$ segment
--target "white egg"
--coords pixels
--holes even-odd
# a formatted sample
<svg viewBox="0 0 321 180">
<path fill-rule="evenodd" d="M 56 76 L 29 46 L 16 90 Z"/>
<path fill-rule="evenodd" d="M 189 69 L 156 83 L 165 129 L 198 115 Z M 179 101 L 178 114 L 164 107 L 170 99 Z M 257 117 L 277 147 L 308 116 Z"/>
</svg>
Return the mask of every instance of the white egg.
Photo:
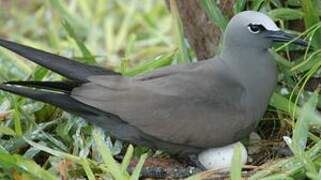
<svg viewBox="0 0 321 180">
<path fill-rule="evenodd" d="M 241 161 L 243 165 L 246 163 L 247 159 L 247 152 L 245 148 L 242 143 L 238 142 L 233 144 L 232 144 L 222 147 L 214 148 L 206 150 L 202 152 L 198 155 L 198 159 L 203 166 L 207 169 L 218 169 L 222 171 L 228 171 L 231 165 L 235 146 L 238 144 L 242 145 L 241 146 Z"/>
</svg>

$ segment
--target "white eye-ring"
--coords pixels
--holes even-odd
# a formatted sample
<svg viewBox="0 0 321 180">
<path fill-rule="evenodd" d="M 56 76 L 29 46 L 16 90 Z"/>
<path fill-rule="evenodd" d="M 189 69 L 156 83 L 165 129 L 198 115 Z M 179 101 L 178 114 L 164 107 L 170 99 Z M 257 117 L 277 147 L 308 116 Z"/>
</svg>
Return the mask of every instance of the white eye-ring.
<svg viewBox="0 0 321 180">
<path fill-rule="evenodd" d="M 266 29 L 261 25 L 251 24 L 248 25 L 248 30 L 252 33 L 257 34 Z"/>
</svg>

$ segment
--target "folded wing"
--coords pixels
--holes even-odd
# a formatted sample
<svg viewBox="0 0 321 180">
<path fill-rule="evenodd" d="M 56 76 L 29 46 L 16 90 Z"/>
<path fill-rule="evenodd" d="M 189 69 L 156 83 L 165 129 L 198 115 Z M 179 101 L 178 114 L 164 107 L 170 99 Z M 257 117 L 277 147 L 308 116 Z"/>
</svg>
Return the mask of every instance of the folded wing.
<svg viewBox="0 0 321 180">
<path fill-rule="evenodd" d="M 219 61 L 215 62 L 210 61 L 194 64 L 180 65 L 158 70 L 154 72 L 132 78 L 105 76 L 92 76 L 88 78 L 90 82 L 72 90 L 72 97 L 82 102 L 106 112 L 110 112 L 117 115 L 126 122 L 136 127 L 145 133 L 169 143 L 187 145 L 202 148 L 223 145 L 239 139 L 241 137 L 235 137 L 235 131 L 240 129 L 233 129 L 237 120 L 245 118 L 245 111 L 242 105 L 242 99 L 244 95 L 244 90 L 241 85 L 226 72 L 226 68 L 222 62 Z M 230 132 L 225 131 L 230 128 Z"/>
</svg>

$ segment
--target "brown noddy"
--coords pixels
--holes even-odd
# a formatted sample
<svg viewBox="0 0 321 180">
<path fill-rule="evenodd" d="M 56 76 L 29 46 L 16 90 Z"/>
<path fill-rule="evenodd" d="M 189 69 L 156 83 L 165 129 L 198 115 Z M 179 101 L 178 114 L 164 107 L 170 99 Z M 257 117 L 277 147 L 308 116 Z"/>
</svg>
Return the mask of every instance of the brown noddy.
<svg viewBox="0 0 321 180">
<path fill-rule="evenodd" d="M 199 153 L 210 148 L 224 146 L 238 141 L 248 135 L 254 128 L 258 120 L 263 116 L 277 81 L 277 68 L 268 50 L 274 42 L 285 42 L 292 41 L 296 44 L 307 45 L 304 41 L 282 31 L 277 26 L 269 17 L 261 13 L 252 11 L 245 11 L 234 16 L 228 24 L 225 32 L 222 53 L 214 58 L 189 64 L 175 65 L 158 69 L 153 72 L 132 77 L 125 77 L 113 71 L 90 65 L 82 64 L 78 62 L 46 52 L 5 40 L 0 40 L 0 45 L 20 55 L 69 79 L 69 81 L 49 82 L 19 81 L 5 83 L 0 85 L 0 89 L 57 106 L 66 111 L 80 116 L 94 124 L 108 131 L 115 137 L 130 143 L 142 145 L 176 154 L 186 155 Z"/>
</svg>

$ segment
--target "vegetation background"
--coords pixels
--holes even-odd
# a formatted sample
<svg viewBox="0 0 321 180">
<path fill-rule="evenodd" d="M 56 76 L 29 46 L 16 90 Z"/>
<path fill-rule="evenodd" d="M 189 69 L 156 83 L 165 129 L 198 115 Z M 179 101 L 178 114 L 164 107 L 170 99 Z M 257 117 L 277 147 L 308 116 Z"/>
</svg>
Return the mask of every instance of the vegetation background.
<svg viewBox="0 0 321 180">
<path fill-rule="evenodd" d="M 246 9 L 265 12 L 278 23 L 281 28 L 304 37 L 311 43 L 307 49 L 286 44 L 275 46 L 271 52 L 278 64 L 280 73 L 278 86 L 271 100 L 268 111 L 258 126 L 255 140 L 250 138 L 244 142 L 250 151 L 250 161 L 243 171 L 236 152 L 230 174 L 230 179 L 241 179 L 242 176 L 251 179 L 321 179 L 321 147 L 320 132 L 321 118 L 318 110 L 321 106 L 319 95 L 321 49 L 321 0 L 223 0 L 219 1 L 209 0 L 175 0 L 164 1 L 156 0 L 55 0 L 11 1 L 1 0 L 0 5 L 0 37 L 73 58 L 84 63 L 97 64 L 115 70 L 129 76 L 147 72 L 163 66 L 180 63 L 187 63 L 211 57 L 219 52 L 221 35 L 231 15 Z M 134 147 L 108 137 L 97 128 L 89 125 L 83 120 L 51 106 L 9 94 L 0 91 L 0 179 L 138 179 L 142 173 L 141 169 L 148 152 L 149 157 L 162 158 L 167 155 L 141 147 Z M 62 78 L 5 50 L 0 49 L 0 81 L 15 80 L 56 80 Z M 218 177 L 215 171 L 193 175 L 190 179 Z M 126 171 L 131 159 L 140 159 L 130 174 Z M 124 159 L 119 163 L 112 157 Z"/>
</svg>

